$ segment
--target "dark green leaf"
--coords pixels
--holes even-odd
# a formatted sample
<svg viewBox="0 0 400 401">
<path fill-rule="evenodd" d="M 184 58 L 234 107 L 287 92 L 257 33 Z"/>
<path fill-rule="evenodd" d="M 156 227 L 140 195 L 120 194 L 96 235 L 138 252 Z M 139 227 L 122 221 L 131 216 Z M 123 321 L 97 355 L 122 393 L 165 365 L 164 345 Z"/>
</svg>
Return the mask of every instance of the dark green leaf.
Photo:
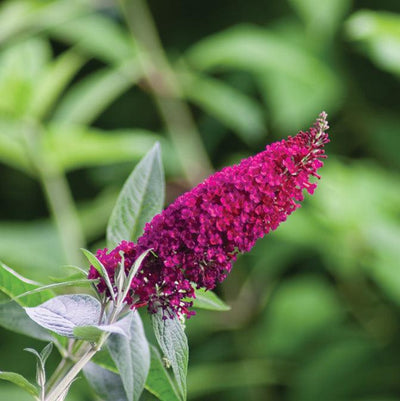
<svg viewBox="0 0 400 401">
<path fill-rule="evenodd" d="M 211 291 L 207 291 L 203 289 L 196 289 L 195 291 L 196 297 L 193 301 L 193 307 L 196 308 L 209 310 L 220 311 L 227 311 L 231 309 L 229 305 L 228 305 L 218 297 L 215 293 Z"/>
<path fill-rule="evenodd" d="M 112 372 L 117 373 L 118 373 L 118 369 L 115 364 L 107 348 L 108 347 L 105 347 L 95 354 L 95 355 L 92 359 L 93 362 L 102 367 Z"/>
<path fill-rule="evenodd" d="M 131 334 L 130 330 L 131 322 L 131 316 L 129 315 L 122 319 L 112 324 L 104 325 L 78 326 L 73 329 L 74 335 L 79 338 L 92 342 L 97 342 L 102 334 L 106 332 L 109 333 L 113 333 L 125 336 L 130 339 Z"/>
<path fill-rule="evenodd" d="M 77 279 L 69 281 L 59 281 L 61 282 L 51 284 L 43 285 L 35 289 L 26 292 L 19 295 L 14 298 L 16 300 L 38 293 L 50 290 L 56 288 L 64 288 L 72 286 L 75 286 L 90 287 L 92 283 L 97 281 L 95 279 L 93 280 L 85 278 L 84 279 L 80 278 L 81 279 Z"/>
<path fill-rule="evenodd" d="M 200 398 L 206 399 L 211 394 L 221 392 L 225 390 L 237 391 L 244 388 L 262 388 L 272 386 L 280 383 L 275 371 L 269 360 L 263 359 L 248 359 L 244 358 L 239 361 L 220 363 L 207 363 L 194 366 L 189 370 L 188 379 L 188 386 L 192 399 Z"/>
<path fill-rule="evenodd" d="M 271 352 L 278 355 L 292 355 L 297 351 L 299 352 L 322 336 L 323 331 L 330 327 L 334 327 L 343 318 L 341 306 L 332 287 L 328 283 L 316 276 L 304 275 L 299 278 L 287 280 L 275 291 L 274 296 L 268 307 L 264 322 L 260 325 L 259 348 L 260 352 Z"/>
<path fill-rule="evenodd" d="M 156 144 L 141 161 L 135 168 L 123 187 L 109 221 L 107 229 L 107 242 L 109 248 L 114 248 L 120 241 L 125 240 L 135 241 L 143 231 L 143 227 L 154 215 L 161 212 L 164 201 L 164 193 L 165 189 L 164 176 L 161 158 L 160 144 Z"/>
<path fill-rule="evenodd" d="M 12 298 L 14 298 L 29 291 L 34 290 L 42 286 L 41 284 L 23 277 L 12 269 L 0 262 L 0 290 Z M 17 302 L 24 306 L 33 306 L 43 302 L 53 296 L 53 293 L 48 290 L 44 290 L 24 297 L 18 298 Z"/>
<path fill-rule="evenodd" d="M 179 401 L 180 397 L 178 396 L 177 391 L 173 382 L 170 377 L 170 376 L 165 367 L 160 354 L 154 346 L 150 345 L 151 357 L 151 361 L 150 370 L 146 381 L 145 388 L 150 392 L 156 396 L 159 400 L 164 401 Z"/>
<path fill-rule="evenodd" d="M 37 388 L 26 379 L 26 378 L 19 374 L 12 372 L 6 372 L 0 371 L 0 379 L 8 381 L 13 383 L 17 385 L 33 396 L 38 396 L 39 392 Z"/>
</svg>

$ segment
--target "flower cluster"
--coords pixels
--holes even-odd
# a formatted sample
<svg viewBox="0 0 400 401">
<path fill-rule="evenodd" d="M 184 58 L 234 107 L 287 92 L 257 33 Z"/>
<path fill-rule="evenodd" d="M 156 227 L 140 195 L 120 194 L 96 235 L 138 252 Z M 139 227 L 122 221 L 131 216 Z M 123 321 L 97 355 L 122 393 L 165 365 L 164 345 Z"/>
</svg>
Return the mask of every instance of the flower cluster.
<svg viewBox="0 0 400 401">
<path fill-rule="evenodd" d="M 317 171 L 323 164 L 321 159 L 325 158 L 323 146 L 328 142 L 326 113 L 321 113 L 314 126 L 306 132 L 300 132 L 296 136 L 268 145 L 264 151 L 233 166 L 227 167 L 211 176 L 192 190 L 184 194 L 145 226 L 143 235 L 138 239 L 137 244 L 125 241 L 109 253 L 105 250 L 99 250 L 97 254 L 112 278 L 121 258 L 120 252 L 124 253 L 126 271 L 130 268 L 135 259 L 141 252 L 151 248 L 154 253 L 148 256 L 131 284 L 132 292 L 126 301 L 134 307 L 148 304 L 152 312 L 159 306 L 179 314 L 192 315 L 188 308 L 192 304 L 186 299 L 194 297 L 193 285 L 198 288 L 213 289 L 217 283 L 225 279 L 239 253 L 248 252 L 254 245 L 257 239 L 275 229 L 297 208 L 304 197 L 303 190 L 313 193 L 317 184 L 309 182 L 311 176 L 319 178 Z M 90 278 L 99 277 L 93 267 L 90 271 Z M 99 283 L 99 291 L 105 290 L 104 283 Z"/>
</svg>

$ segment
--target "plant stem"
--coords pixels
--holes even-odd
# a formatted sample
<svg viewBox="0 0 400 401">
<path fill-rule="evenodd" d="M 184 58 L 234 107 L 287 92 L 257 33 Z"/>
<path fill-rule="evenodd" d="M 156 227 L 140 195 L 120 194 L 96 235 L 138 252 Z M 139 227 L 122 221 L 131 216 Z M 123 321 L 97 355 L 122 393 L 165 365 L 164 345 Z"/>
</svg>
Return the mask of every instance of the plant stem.
<svg viewBox="0 0 400 401">
<path fill-rule="evenodd" d="M 77 213 L 75 205 L 68 183 L 64 174 L 56 165 L 50 161 L 40 142 L 41 140 L 40 136 L 41 132 L 40 128 L 32 124 L 27 124 L 26 136 L 27 152 L 29 158 L 40 182 L 46 197 L 49 208 L 56 225 L 60 238 L 65 256 L 65 260 L 70 263 L 79 264 L 82 262 L 82 257 L 79 251 L 85 244 L 84 236 Z"/>
<path fill-rule="evenodd" d="M 157 30 L 150 11 L 145 0 L 120 0 L 121 8 L 137 45 L 139 58 L 147 84 L 151 90 L 154 100 L 168 130 L 172 142 L 175 148 L 187 181 L 193 187 L 212 172 L 212 167 L 188 105 L 182 99 L 182 92 L 177 79 L 169 63 L 161 44 Z"/>
<path fill-rule="evenodd" d="M 98 351 L 103 343 L 104 343 L 105 339 L 101 342 L 95 347 L 91 346 L 81 358 L 65 375 L 55 386 L 51 391 L 49 395 L 46 397 L 45 401 L 56 401 L 60 396 L 68 387 L 73 380 L 79 373 L 82 369 Z"/>
<path fill-rule="evenodd" d="M 71 366 L 73 362 L 64 357 L 50 379 L 47 387 L 49 395 L 43 401 L 56 401 L 68 388 L 74 379 L 91 359 L 103 346 L 111 333 L 103 333 L 96 345 L 91 345 L 84 353 L 77 362 Z M 113 307 L 107 324 L 113 324 L 118 318 L 119 313 L 121 312 L 121 308 L 114 303 L 113 302 Z M 68 351 L 72 351 L 72 343 L 70 343 L 71 347 Z M 81 349 L 79 347 L 76 351 Z"/>
<path fill-rule="evenodd" d="M 80 264 L 82 259 L 79 249 L 83 247 L 85 243 L 77 214 L 66 178 L 61 173 L 42 171 L 40 178 L 51 212 L 56 224 L 61 239 L 66 260 L 70 262 Z"/>
<path fill-rule="evenodd" d="M 60 379 L 63 375 L 67 373 L 70 368 L 72 367 L 73 363 L 72 361 L 65 357 L 63 357 L 56 369 L 53 373 L 49 380 L 48 380 L 46 384 L 46 388 L 49 389 L 53 387 Z"/>
</svg>

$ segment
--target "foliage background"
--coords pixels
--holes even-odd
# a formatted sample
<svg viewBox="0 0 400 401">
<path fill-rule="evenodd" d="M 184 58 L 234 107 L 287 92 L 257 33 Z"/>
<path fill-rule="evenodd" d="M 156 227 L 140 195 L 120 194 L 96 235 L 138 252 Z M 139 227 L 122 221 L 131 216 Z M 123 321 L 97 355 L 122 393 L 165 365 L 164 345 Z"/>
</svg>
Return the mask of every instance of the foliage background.
<svg viewBox="0 0 400 401">
<path fill-rule="evenodd" d="M 135 42 L 117 5 L 107 1 L 61 0 L 48 1 L 16 0 L 0 4 L 0 259 L 28 277 L 49 283 L 49 278 L 68 274 L 61 265 L 83 263 L 77 249 L 86 244 L 94 250 L 103 246 L 104 229 L 117 194 L 132 167 L 157 139 L 162 143 L 167 176 L 167 203 L 196 183 L 213 168 L 218 169 L 263 149 L 264 145 L 310 126 L 321 109 L 329 113 L 332 140 L 327 149 L 329 156 L 317 192 L 275 232 L 260 241 L 251 253 L 240 258 L 226 282 L 216 290 L 233 308 L 227 313 L 200 312 L 186 323 L 191 348 L 188 385 L 190 400 L 329 400 L 390 401 L 400 399 L 400 290 L 399 247 L 400 229 L 399 144 L 400 11 L 398 1 L 299 0 L 238 2 L 225 0 L 210 2 L 149 2 L 166 53 L 156 48 L 141 19 L 127 11 Z M 38 345 L 33 340 L 0 329 L 0 368 L 33 376 L 34 360 L 21 349 Z M 69 399 L 75 401 L 94 399 L 83 379 L 76 383 Z M 10 385 L 0 382 L 0 399 L 24 401 L 24 394 Z M 139 0 L 126 1 L 135 10 Z M 49 362 L 55 364 L 58 357 L 54 354 Z"/>
</svg>

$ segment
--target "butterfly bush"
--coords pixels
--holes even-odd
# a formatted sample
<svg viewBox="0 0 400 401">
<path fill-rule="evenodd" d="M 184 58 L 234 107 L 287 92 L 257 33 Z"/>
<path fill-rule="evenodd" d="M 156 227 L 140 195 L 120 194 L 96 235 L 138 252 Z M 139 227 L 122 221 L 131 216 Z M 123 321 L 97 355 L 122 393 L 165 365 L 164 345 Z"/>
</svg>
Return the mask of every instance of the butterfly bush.
<svg viewBox="0 0 400 401">
<path fill-rule="evenodd" d="M 156 215 L 145 227 L 143 235 L 135 242 L 123 241 L 114 249 L 109 252 L 105 249 L 97 251 L 97 257 L 103 263 L 112 281 L 123 256 L 126 273 L 130 269 L 137 257 L 147 249 L 152 249 L 131 283 L 131 291 L 125 301 L 133 308 L 148 305 L 150 311 L 154 312 L 161 306 L 172 318 L 173 314 L 190 316 L 195 313 L 187 309 L 193 304 L 189 299 L 195 297 L 194 288 L 212 289 L 228 275 L 238 254 L 250 251 L 258 239 L 279 226 L 300 204 L 304 197 L 304 189 L 312 195 L 317 185 L 309 181 L 311 177 L 321 178 L 316 172 L 323 164 L 321 160 L 325 158 L 324 145 L 328 142 L 326 113 L 322 112 L 308 132 L 299 132 L 296 136 L 270 144 L 263 152 L 243 160 L 238 164 L 224 169 L 212 175 L 193 189 L 178 198 L 160 214 Z M 100 277 L 97 271 L 92 266 L 88 274 L 91 279 Z M 108 291 L 102 278 L 97 286 L 100 292 Z"/>
</svg>

